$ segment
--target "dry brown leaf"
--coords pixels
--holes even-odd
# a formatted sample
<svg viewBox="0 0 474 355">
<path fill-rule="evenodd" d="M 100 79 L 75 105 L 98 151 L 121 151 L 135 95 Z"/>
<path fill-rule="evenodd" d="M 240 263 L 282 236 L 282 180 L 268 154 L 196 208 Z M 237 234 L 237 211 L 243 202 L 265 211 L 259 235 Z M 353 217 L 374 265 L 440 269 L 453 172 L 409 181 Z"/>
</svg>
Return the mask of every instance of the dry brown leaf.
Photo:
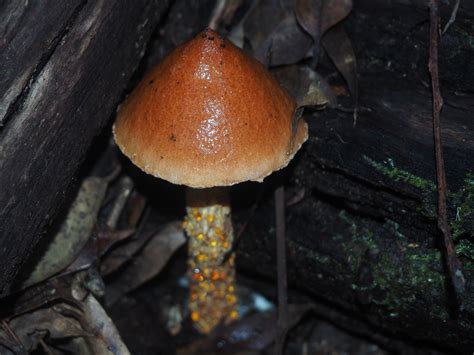
<svg viewBox="0 0 474 355">
<path fill-rule="evenodd" d="M 87 324 L 87 330 L 94 335 L 83 339 L 89 352 L 86 354 L 95 355 L 129 355 L 130 353 L 126 346 L 123 342 L 119 333 L 113 322 L 93 295 L 89 294 L 83 301 L 83 308 L 84 312 L 83 317 L 83 322 Z"/>
<path fill-rule="evenodd" d="M 93 236 L 88 241 L 78 256 L 74 261 L 62 274 L 67 274 L 83 270 L 88 268 L 95 263 L 116 244 L 130 237 L 136 232 L 132 229 L 116 231 L 108 228 L 106 225 L 97 229 Z"/>
<path fill-rule="evenodd" d="M 117 246 L 104 256 L 101 262 L 100 268 L 101 274 L 105 277 L 111 274 L 116 271 L 125 264 L 138 253 L 149 240 L 153 237 L 153 233 L 147 233 L 137 232 L 134 237 L 127 241 L 127 242 Z"/>
<path fill-rule="evenodd" d="M 352 0 L 296 0 L 295 5 L 295 12 L 297 20 L 304 30 L 310 34 L 314 38 L 315 43 L 319 43 L 320 39 L 328 29 L 340 22 L 349 14 L 353 6 Z"/>
<path fill-rule="evenodd" d="M 281 5 L 280 0 L 262 0 L 260 1 L 255 1 L 248 13 L 243 24 L 243 32 L 249 43 L 253 52 L 256 52 L 258 48 L 260 48 L 280 22 L 284 20 L 289 14 Z"/>
<path fill-rule="evenodd" d="M 160 273 L 160 272 L 177 249 L 186 242 L 181 222 L 172 222 L 167 225 L 159 232 L 152 236 L 135 257 L 132 261 L 124 265 L 117 276 L 112 282 L 107 285 L 106 302 L 109 306 L 117 301 L 121 296 L 133 290 Z"/>
<path fill-rule="evenodd" d="M 48 308 L 38 309 L 32 312 L 23 314 L 4 323 L 0 330 L 0 350 L 2 346 L 10 349 L 16 354 L 28 353 L 38 348 L 40 340 L 46 337 L 52 340 L 73 337 L 82 337 L 92 335 L 81 327 L 80 322 L 73 316 L 73 312 L 70 307 L 64 304 L 57 304 Z"/>
<path fill-rule="evenodd" d="M 328 29 L 329 29 L 344 19 L 349 14 L 352 9 L 352 0 L 296 0 L 295 5 L 295 14 L 298 22 L 301 26 L 313 39 L 313 67 L 315 67 L 319 58 L 321 40 Z"/>
<path fill-rule="evenodd" d="M 243 37 L 247 39 L 254 56 L 266 66 L 276 66 L 295 63 L 307 57 L 310 52 L 312 44 L 311 37 L 306 33 L 302 29 L 297 23 L 292 9 L 293 3 L 289 2 L 274 0 L 265 0 L 254 3 L 242 23 L 237 26 L 230 36 L 240 44 L 243 44 Z"/>
<path fill-rule="evenodd" d="M 351 41 L 346 32 L 341 24 L 338 24 L 328 31 L 323 38 L 323 46 L 329 56 L 338 70 L 344 78 L 356 104 L 358 103 L 358 91 L 357 68 L 355 55 Z"/>
<path fill-rule="evenodd" d="M 255 49 L 254 54 L 257 59 L 268 66 L 278 66 L 296 63 L 309 56 L 312 46 L 312 41 L 310 36 L 308 35 L 299 27 L 293 14 L 289 13 L 274 29 L 259 47 Z"/>
<path fill-rule="evenodd" d="M 337 102 L 328 83 L 318 73 L 307 66 L 301 66 L 293 65 L 278 68 L 272 71 L 279 82 L 290 94 L 296 101 L 298 107 L 306 107 L 323 108 L 326 106 L 336 106 Z"/>
<path fill-rule="evenodd" d="M 3 319 L 0 328 L 0 354 L 22 354 L 29 353 L 39 348 L 46 348 L 53 353 L 71 353 L 89 355 L 128 355 L 129 353 L 114 325 L 94 296 L 83 287 L 86 272 L 79 272 L 67 277 L 61 283 L 58 277 L 41 284 L 49 287 L 34 286 L 13 300 L 15 307 L 9 307 L 16 310 L 15 314 L 10 315 Z"/>
</svg>

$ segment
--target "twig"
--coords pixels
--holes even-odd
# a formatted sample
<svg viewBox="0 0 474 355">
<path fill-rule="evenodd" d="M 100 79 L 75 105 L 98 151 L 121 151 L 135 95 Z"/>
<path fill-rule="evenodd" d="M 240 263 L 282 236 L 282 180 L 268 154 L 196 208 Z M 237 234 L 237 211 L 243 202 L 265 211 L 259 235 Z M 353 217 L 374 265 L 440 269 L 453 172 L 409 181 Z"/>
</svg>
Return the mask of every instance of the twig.
<svg viewBox="0 0 474 355">
<path fill-rule="evenodd" d="M 443 36 L 445 34 L 451 25 L 455 22 L 457 13 L 460 5 L 460 0 L 456 0 L 456 2 L 451 13 L 450 19 L 449 19 L 444 28 L 442 32 Z"/>
<path fill-rule="evenodd" d="M 132 181 L 129 177 L 125 176 L 126 177 L 121 178 L 119 182 L 119 191 L 116 197 L 111 211 L 107 219 L 106 224 L 109 228 L 116 228 L 119 218 L 126 204 L 130 194 L 134 186 Z"/>
<path fill-rule="evenodd" d="M 440 112 L 443 104 L 443 100 L 441 96 L 439 84 L 438 63 L 439 13 L 438 0 L 430 0 L 429 4 L 430 14 L 430 35 L 429 58 L 429 70 L 431 75 L 431 79 L 433 102 L 433 125 L 436 166 L 438 189 L 438 227 L 442 233 L 445 259 L 446 264 L 458 306 L 462 306 L 462 297 L 465 290 L 465 280 L 462 271 L 462 267 L 460 262 L 455 253 L 451 234 L 448 223 L 446 201 L 446 195 L 447 187 L 441 138 L 440 119 Z"/>
<path fill-rule="evenodd" d="M 40 337 L 39 342 L 42 347 L 44 351 L 47 355 L 54 355 L 42 338 L 41 339 Z"/>
<path fill-rule="evenodd" d="M 20 350 L 24 351 L 25 349 L 25 347 L 21 340 L 17 335 L 11 328 L 6 320 L 2 320 L 2 326 L 7 333 L 12 337 L 20 348 Z"/>
<path fill-rule="evenodd" d="M 220 23 L 227 4 L 227 0 L 218 0 L 213 11 L 211 18 L 209 22 L 208 27 L 214 30 L 218 30 L 219 24 Z"/>
<path fill-rule="evenodd" d="M 104 181 L 108 183 L 110 183 L 114 181 L 119 175 L 122 169 L 123 168 L 119 165 L 115 167 L 107 176 L 103 177 Z"/>
<path fill-rule="evenodd" d="M 283 354 L 286 335 L 288 327 L 288 308 L 287 285 L 286 255 L 285 226 L 285 209 L 284 186 L 279 186 L 275 192 L 275 206 L 276 228 L 277 263 L 277 278 L 278 300 L 278 314 L 277 327 L 274 351 L 274 355 L 279 355 Z"/>
</svg>

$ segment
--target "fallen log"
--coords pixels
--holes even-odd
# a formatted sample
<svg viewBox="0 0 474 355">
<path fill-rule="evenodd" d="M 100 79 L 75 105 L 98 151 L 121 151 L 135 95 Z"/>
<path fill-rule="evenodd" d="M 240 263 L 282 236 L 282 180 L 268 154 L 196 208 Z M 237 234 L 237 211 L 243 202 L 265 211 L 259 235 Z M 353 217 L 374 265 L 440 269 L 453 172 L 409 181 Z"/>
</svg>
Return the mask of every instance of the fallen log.
<svg viewBox="0 0 474 355">
<path fill-rule="evenodd" d="M 353 40 L 359 65 L 360 95 L 361 109 L 355 123 L 353 114 L 334 109 L 317 112 L 308 116 L 311 134 L 301 153 L 281 178 L 287 178 L 287 239 L 289 258 L 289 285 L 369 325 L 365 333 L 380 332 L 395 338 L 417 341 L 456 353 L 469 353 L 474 349 L 474 138 L 472 81 L 473 63 L 466 58 L 473 55 L 472 48 L 463 43 L 474 34 L 463 30 L 472 19 L 472 11 L 459 12 L 456 21 L 441 40 L 440 57 L 441 88 L 445 102 L 441 120 L 448 186 L 449 218 L 457 253 L 462 262 L 467 285 L 462 309 L 457 313 L 449 288 L 436 221 L 436 187 L 430 88 L 427 66 L 428 14 L 426 10 L 402 4 L 396 6 L 379 3 L 375 8 L 358 5 L 345 27 Z M 250 189 L 255 197 L 260 187 L 244 186 L 234 193 L 236 203 L 240 200 L 243 210 L 238 218 L 240 225 L 248 223 L 238 246 L 237 264 L 244 273 L 276 278 L 275 244 L 274 209 L 270 193 L 251 215 L 245 207 L 252 203 L 252 198 L 242 199 L 243 192 Z M 272 181 L 268 181 L 265 189 L 271 191 Z M 362 328 L 354 329 L 345 324 L 352 331 L 361 332 Z"/>
<path fill-rule="evenodd" d="M 51 222 L 68 194 L 76 173 L 94 137 L 99 133 L 114 112 L 132 75 L 145 51 L 148 40 L 170 2 L 145 0 L 131 1 L 95 1 L 74 0 L 70 1 L 4 1 L 0 6 L 1 19 L 0 60 L 2 64 L 0 81 L 0 296 L 7 294 L 11 283 L 20 267 L 34 250 L 45 229 Z"/>
</svg>

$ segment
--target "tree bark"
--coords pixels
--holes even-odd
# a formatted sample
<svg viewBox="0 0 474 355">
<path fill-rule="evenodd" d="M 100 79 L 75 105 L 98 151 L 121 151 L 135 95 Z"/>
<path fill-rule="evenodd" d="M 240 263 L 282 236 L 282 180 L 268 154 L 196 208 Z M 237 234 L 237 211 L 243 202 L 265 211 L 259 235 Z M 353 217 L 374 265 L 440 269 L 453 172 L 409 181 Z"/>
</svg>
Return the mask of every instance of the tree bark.
<svg viewBox="0 0 474 355">
<path fill-rule="evenodd" d="M 60 1 L 26 1 L 6 0 L 0 6 L 1 19 L 0 60 L 2 64 L 0 82 L 0 296 L 7 294 L 11 283 L 21 266 L 32 252 L 63 202 L 78 169 L 93 139 L 109 120 L 124 92 L 125 88 L 145 51 L 148 39 L 171 1 L 136 0 L 118 1 L 86 1 L 82 0 Z"/>
</svg>

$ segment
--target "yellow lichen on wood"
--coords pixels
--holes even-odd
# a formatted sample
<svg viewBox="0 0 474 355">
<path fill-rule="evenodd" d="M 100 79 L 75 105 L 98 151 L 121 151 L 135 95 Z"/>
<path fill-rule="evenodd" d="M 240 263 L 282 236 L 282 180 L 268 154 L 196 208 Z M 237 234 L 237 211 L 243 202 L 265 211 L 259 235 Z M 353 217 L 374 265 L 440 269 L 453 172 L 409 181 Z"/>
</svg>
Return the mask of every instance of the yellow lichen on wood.
<svg viewBox="0 0 474 355">
<path fill-rule="evenodd" d="M 227 257 L 233 242 L 233 232 L 230 215 L 230 209 L 225 199 L 213 201 L 208 201 L 209 205 L 195 207 L 191 206 L 187 207 L 187 215 L 184 226 L 189 238 L 188 251 L 188 277 L 190 281 L 190 289 L 189 308 L 192 320 L 196 329 L 203 333 L 208 333 L 220 323 L 226 323 L 237 318 L 238 314 L 237 310 L 238 302 L 235 290 L 235 268 L 234 264 L 235 256 L 232 254 Z"/>
</svg>

